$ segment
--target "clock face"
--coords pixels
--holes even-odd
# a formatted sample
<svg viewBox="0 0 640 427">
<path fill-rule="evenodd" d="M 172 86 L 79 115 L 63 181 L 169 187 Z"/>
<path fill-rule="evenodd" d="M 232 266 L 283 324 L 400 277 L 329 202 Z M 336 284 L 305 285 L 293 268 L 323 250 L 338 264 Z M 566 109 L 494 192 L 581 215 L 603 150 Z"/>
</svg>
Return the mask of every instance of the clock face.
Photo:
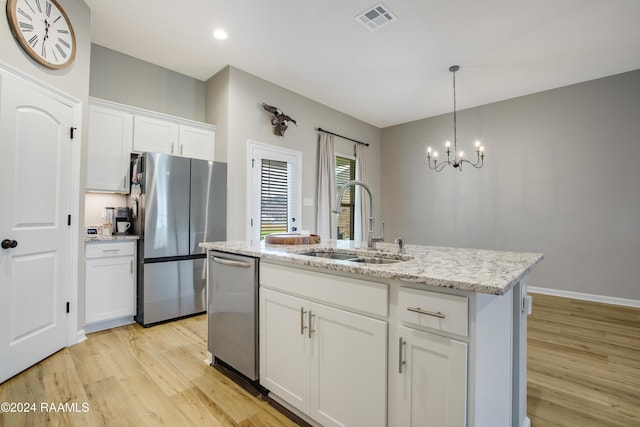
<svg viewBox="0 0 640 427">
<path fill-rule="evenodd" d="M 26 52 L 39 63 L 50 68 L 61 69 L 71 64 L 74 60 L 76 51 L 75 34 L 66 14 L 56 0 L 7 0 L 7 14 L 13 34 Z"/>
</svg>

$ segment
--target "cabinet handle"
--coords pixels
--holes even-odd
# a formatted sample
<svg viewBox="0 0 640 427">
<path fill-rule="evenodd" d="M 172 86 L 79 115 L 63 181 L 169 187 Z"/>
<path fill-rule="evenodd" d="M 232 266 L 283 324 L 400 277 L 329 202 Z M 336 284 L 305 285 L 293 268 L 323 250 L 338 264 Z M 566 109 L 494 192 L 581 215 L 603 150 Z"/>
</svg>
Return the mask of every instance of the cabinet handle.
<svg viewBox="0 0 640 427">
<path fill-rule="evenodd" d="M 300 310 L 300 331 L 301 335 L 304 335 L 304 331 L 307 327 L 304 324 L 304 314 L 306 314 L 308 312 L 304 310 L 304 307 L 301 307 Z"/>
<path fill-rule="evenodd" d="M 127 185 L 127 175 L 125 174 L 123 178 L 123 188 L 126 189 Z"/>
<path fill-rule="evenodd" d="M 215 262 L 223 265 L 235 267 L 248 268 L 252 267 L 253 264 L 251 262 L 247 262 L 230 260 L 227 259 L 214 256 L 211 256 L 211 259 Z"/>
<path fill-rule="evenodd" d="M 399 373 L 402 374 L 403 372 L 403 365 L 406 365 L 406 361 L 403 358 L 403 347 L 405 346 L 406 342 L 406 340 L 405 342 L 401 336 L 399 339 Z"/>
<path fill-rule="evenodd" d="M 315 317 L 315 316 L 310 309 L 308 313 L 309 316 L 308 325 L 308 338 L 311 339 L 312 337 L 312 333 L 315 332 L 315 329 L 312 329 L 312 318 Z"/>
<path fill-rule="evenodd" d="M 103 252 L 106 253 L 114 252 L 118 252 L 121 250 L 119 249 L 103 249 Z"/>
<path fill-rule="evenodd" d="M 183 144 L 180 144 L 180 153 L 178 154 L 182 155 L 183 153 Z"/>
<path fill-rule="evenodd" d="M 415 308 L 409 307 L 407 309 L 408 311 L 426 315 L 439 318 L 444 319 L 446 316 L 440 312 L 434 312 L 422 310 L 420 307 Z"/>
<path fill-rule="evenodd" d="M 133 260 L 130 260 L 130 274 L 133 274 Z"/>
<path fill-rule="evenodd" d="M 172 155 L 174 151 L 174 142 L 171 143 L 171 147 L 170 151 Z"/>
</svg>

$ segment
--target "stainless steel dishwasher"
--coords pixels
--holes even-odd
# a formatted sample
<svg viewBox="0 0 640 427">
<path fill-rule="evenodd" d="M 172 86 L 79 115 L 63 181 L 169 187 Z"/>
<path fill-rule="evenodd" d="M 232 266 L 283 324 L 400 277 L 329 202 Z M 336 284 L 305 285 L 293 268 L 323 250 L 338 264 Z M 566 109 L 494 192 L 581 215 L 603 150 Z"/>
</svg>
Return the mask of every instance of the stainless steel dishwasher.
<svg viewBox="0 0 640 427">
<path fill-rule="evenodd" d="M 258 365 L 258 343 L 257 339 L 258 323 L 258 259 L 216 251 L 209 251 L 208 258 L 208 350 L 213 354 L 213 363 L 221 362 L 231 367 L 253 381 L 257 380 L 259 376 Z"/>
</svg>

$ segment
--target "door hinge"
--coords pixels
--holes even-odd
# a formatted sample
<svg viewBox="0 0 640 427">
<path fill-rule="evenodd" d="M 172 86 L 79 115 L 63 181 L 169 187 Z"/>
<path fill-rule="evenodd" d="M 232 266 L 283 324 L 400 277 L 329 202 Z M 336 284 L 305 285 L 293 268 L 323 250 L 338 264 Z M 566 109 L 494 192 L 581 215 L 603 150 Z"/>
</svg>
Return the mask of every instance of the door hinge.
<svg viewBox="0 0 640 427">
<path fill-rule="evenodd" d="M 71 215 L 69 214 L 67 218 L 67 225 L 70 226 L 71 226 Z"/>
<path fill-rule="evenodd" d="M 66 313 L 70 313 L 70 302 L 66 302 Z"/>
<path fill-rule="evenodd" d="M 75 130 L 77 130 L 77 128 L 75 127 L 70 127 L 70 139 L 74 139 L 75 134 Z"/>
</svg>

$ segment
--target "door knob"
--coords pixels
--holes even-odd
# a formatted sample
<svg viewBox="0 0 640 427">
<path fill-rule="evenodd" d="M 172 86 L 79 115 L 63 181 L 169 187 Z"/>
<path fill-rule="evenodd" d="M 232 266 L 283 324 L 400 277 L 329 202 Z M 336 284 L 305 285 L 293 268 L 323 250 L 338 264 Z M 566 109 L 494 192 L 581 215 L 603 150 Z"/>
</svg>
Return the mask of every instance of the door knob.
<svg viewBox="0 0 640 427">
<path fill-rule="evenodd" d="M 3 250 L 4 249 L 14 248 L 17 247 L 18 243 L 18 242 L 14 240 L 4 239 L 0 244 Z"/>
</svg>

